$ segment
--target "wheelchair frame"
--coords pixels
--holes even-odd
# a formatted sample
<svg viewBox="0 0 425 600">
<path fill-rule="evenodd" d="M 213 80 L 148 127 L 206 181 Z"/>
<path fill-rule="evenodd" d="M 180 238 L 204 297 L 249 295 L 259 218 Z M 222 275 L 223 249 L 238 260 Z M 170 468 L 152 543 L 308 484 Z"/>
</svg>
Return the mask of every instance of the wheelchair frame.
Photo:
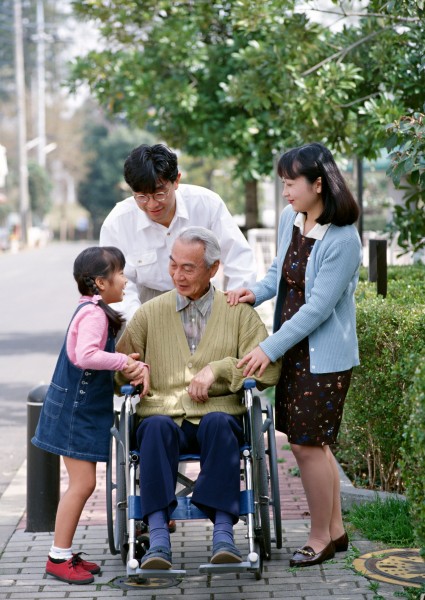
<svg viewBox="0 0 425 600">
<path fill-rule="evenodd" d="M 240 563 L 224 564 L 201 564 L 198 571 L 208 575 L 232 572 L 253 572 L 257 580 L 262 578 L 263 559 L 270 560 L 272 541 L 279 550 L 282 546 L 281 513 L 273 410 L 269 403 L 264 410 L 259 397 L 252 395 L 256 380 L 248 379 L 244 381 L 244 394 L 243 401 L 247 410 L 244 416 L 244 435 L 245 443 L 241 448 L 241 479 L 245 482 L 240 494 L 240 516 L 247 525 L 248 552 L 246 560 Z M 129 446 L 133 436 L 134 418 L 133 397 L 138 394 L 133 386 L 127 385 L 120 388 L 125 397 L 120 412 L 116 411 L 114 424 L 111 429 L 110 450 L 106 474 L 106 497 L 108 540 L 110 550 L 113 555 L 120 553 L 130 578 L 169 577 L 186 575 L 186 570 L 149 570 L 140 568 L 139 561 L 149 547 L 148 527 L 136 535 L 136 523 L 141 521 L 139 497 L 137 493 L 139 453 Z M 178 505 L 170 518 L 175 520 L 206 519 L 206 515 L 190 502 L 190 495 L 196 482 L 178 472 L 177 482 L 183 485 L 183 489 L 176 493 Z M 199 455 L 180 455 L 180 462 L 199 461 Z M 274 526 L 274 537 L 272 538 L 270 526 L 270 511 Z M 267 433 L 267 449 L 264 438 Z"/>
</svg>

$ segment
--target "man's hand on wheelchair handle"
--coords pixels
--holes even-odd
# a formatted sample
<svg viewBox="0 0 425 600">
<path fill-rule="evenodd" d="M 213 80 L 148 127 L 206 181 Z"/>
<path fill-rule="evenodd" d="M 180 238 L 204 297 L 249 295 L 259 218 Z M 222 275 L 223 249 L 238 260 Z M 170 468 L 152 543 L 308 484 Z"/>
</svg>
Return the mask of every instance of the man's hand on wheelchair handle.
<svg viewBox="0 0 425 600">
<path fill-rule="evenodd" d="M 258 377 L 262 376 L 266 368 L 270 363 L 271 361 L 261 348 L 262 347 L 258 346 L 243 357 L 237 364 L 237 368 L 241 368 L 245 365 L 243 373 L 244 377 L 250 377 L 257 373 Z"/>
<path fill-rule="evenodd" d="M 208 365 L 201 369 L 198 373 L 192 380 L 188 388 L 188 392 L 191 399 L 196 402 L 205 403 L 208 399 L 208 393 L 209 389 L 215 380 L 213 372 L 210 366 Z"/>
</svg>

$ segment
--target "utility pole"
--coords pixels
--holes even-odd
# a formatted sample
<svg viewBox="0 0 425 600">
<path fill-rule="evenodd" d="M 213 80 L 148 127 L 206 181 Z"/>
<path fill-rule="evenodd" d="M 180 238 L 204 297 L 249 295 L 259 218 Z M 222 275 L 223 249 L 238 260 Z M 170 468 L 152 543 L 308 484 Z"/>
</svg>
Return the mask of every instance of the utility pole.
<svg viewBox="0 0 425 600">
<path fill-rule="evenodd" d="M 358 223 L 358 230 L 360 238 L 363 244 L 363 225 L 364 221 L 363 216 L 363 178 L 364 180 L 363 171 L 363 162 L 362 158 L 358 157 L 356 159 L 357 187 L 357 201 L 359 206 L 360 212 Z"/>
<path fill-rule="evenodd" d="M 22 11 L 21 0 L 14 0 L 14 19 L 15 41 L 15 72 L 17 107 L 18 135 L 18 152 L 19 174 L 19 208 L 21 220 L 21 241 L 26 246 L 28 242 L 28 229 L 31 224 L 31 218 L 29 198 L 27 157 L 26 140 L 27 136 L 26 123 L 25 88 L 24 63 L 22 23 Z"/>
<path fill-rule="evenodd" d="M 45 104 L 45 41 L 44 8 L 43 0 L 37 0 L 37 35 L 36 39 L 37 55 L 37 135 L 38 139 L 37 152 L 37 159 L 38 165 L 44 168 L 46 165 L 46 127 Z"/>
</svg>

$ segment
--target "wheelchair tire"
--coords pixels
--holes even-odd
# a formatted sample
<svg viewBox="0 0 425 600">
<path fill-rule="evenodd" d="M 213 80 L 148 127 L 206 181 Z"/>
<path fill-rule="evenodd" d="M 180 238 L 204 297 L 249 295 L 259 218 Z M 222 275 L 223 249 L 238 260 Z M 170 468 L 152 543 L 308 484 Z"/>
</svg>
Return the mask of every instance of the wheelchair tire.
<svg viewBox="0 0 425 600">
<path fill-rule="evenodd" d="M 253 438 L 252 442 L 253 464 L 254 496 L 256 508 L 255 517 L 255 526 L 256 532 L 261 532 L 259 536 L 260 553 L 261 557 L 269 560 L 271 556 L 270 510 L 269 505 L 269 479 L 267 469 L 267 462 L 264 439 L 264 434 L 262 430 L 263 424 L 261 402 L 258 396 L 253 397 L 252 416 L 252 424 Z"/>
<path fill-rule="evenodd" d="M 126 564 L 127 516 L 127 506 L 124 453 L 124 448 L 121 442 L 124 438 L 124 423 L 125 417 L 124 410 L 122 407 L 120 415 L 116 415 L 114 425 L 118 435 L 119 441 L 115 436 L 111 434 L 110 443 L 109 460 L 107 464 L 106 477 L 106 498 L 108 539 L 110 551 L 114 555 L 120 553 L 124 564 Z"/>
<path fill-rule="evenodd" d="M 128 512 L 127 508 L 128 502 L 127 495 L 125 457 L 124 453 L 125 449 L 125 431 L 126 421 L 124 405 L 121 410 L 119 428 L 120 439 L 124 442 L 118 445 L 116 474 L 117 478 L 116 511 L 115 538 L 119 548 L 123 564 L 126 565 L 128 550 L 127 544 L 128 538 Z"/>
<path fill-rule="evenodd" d="M 109 456 L 106 468 L 106 505 L 108 541 L 110 552 L 114 555 L 118 554 L 119 549 L 115 547 L 114 532 L 114 524 L 115 520 L 114 516 L 115 504 L 114 500 L 116 487 L 116 482 L 113 481 L 113 470 L 116 463 L 116 439 L 115 439 L 111 428 L 111 433 L 109 447 Z M 114 419 L 114 423 L 113 428 L 118 431 L 119 423 L 119 415 L 115 412 Z"/>
<path fill-rule="evenodd" d="M 267 405 L 267 418 L 270 418 L 271 423 L 267 431 L 267 448 L 266 452 L 269 462 L 270 484 L 271 493 L 270 502 L 272 509 L 276 549 L 282 549 L 282 531 L 281 508 L 279 482 L 278 474 L 277 455 L 275 432 L 274 424 L 273 411 L 271 405 Z"/>
</svg>

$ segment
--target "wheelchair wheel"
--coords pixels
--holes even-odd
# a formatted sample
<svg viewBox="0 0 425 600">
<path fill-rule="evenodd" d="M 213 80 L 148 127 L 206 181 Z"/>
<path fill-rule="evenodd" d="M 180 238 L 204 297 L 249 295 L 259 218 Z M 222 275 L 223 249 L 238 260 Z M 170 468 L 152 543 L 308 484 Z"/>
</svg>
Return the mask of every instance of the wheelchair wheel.
<svg viewBox="0 0 425 600">
<path fill-rule="evenodd" d="M 122 407 L 120 415 L 116 415 L 114 425 L 115 431 L 115 435 L 111 435 L 109 457 L 106 474 L 106 492 L 107 524 L 109 548 L 113 555 L 120 553 L 124 564 L 126 563 L 127 513 L 127 504 L 126 489 L 124 448 L 122 440 L 124 439 L 124 427 L 125 417 L 124 410 Z"/>
<path fill-rule="evenodd" d="M 255 396 L 253 399 L 252 414 L 252 424 L 253 438 L 252 442 L 253 462 L 254 496 L 256 509 L 255 516 L 256 523 L 255 524 L 256 533 L 259 537 L 260 553 L 262 558 L 270 559 L 271 555 L 270 511 L 269 510 L 269 480 L 267 470 L 267 462 L 265 450 L 264 435 L 262 429 L 263 424 L 261 402 L 259 397 Z"/>
<path fill-rule="evenodd" d="M 272 509 L 276 548 L 281 550 L 282 546 L 282 532 L 281 509 L 277 459 L 277 454 L 275 432 L 272 407 L 268 404 L 267 409 L 267 418 L 271 421 L 267 433 L 267 452 L 269 463 L 270 483 L 271 495 L 270 502 Z"/>
</svg>

